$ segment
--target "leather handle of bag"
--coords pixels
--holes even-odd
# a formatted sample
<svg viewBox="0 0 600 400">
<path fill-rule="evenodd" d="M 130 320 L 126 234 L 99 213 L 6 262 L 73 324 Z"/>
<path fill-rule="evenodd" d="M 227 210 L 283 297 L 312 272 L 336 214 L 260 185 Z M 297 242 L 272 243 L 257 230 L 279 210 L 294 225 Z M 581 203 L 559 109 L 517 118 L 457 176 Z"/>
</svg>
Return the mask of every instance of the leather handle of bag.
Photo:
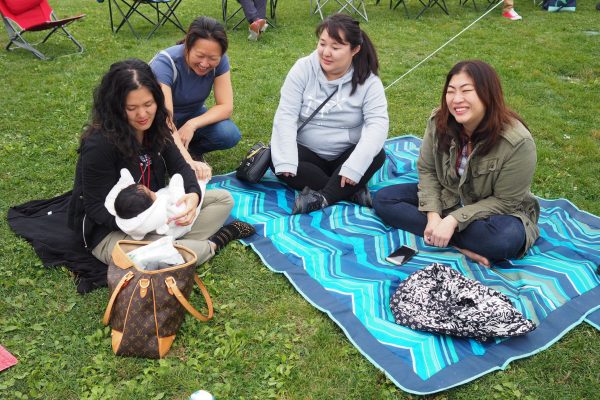
<svg viewBox="0 0 600 400">
<path fill-rule="evenodd" d="M 105 326 L 109 324 L 110 318 L 112 311 L 113 306 L 117 296 L 124 285 L 131 280 L 135 275 L 130 271 L 122 277 L 112 293 L 106 308 L 103 318 L 102 322 Z"/>
<path fill-rule="evenodd" d="M 313 112 L 301 125 L 297 130 L 297 134 L 298 133 L 303 129 L 306 124 L 312 120 L 312 119 L 324 106 L 333 96 L 337 91 L 339 87 L 335 87 L 334 91 L 316 108 Z"/>
<path fill-rule="evenodd" d="M 196 283 L 199 287 L 206 302 L 208 310 L 208 315 L 206 316 L 203 315 L 192 306 L 178 288 L 175 279 L 171 277 L 166 278 L 165 282 L 169 290 L 169 293 L 175 296 L 176 298 L 187 311 L 194 317 L 200 321 L 205 322 L 213 318 L 213 304 L 207 289 L 198 276 L 194 273 L 194 279 Z"/>
</svg>

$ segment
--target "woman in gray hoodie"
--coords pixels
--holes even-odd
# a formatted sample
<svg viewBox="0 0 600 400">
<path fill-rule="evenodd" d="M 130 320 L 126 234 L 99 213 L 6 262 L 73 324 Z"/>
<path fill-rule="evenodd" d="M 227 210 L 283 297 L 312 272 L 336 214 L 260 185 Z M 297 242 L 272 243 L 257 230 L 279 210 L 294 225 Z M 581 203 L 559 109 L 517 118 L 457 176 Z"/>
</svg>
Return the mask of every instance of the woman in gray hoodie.
<svg viewBox="0 0 600 400">
<path fill-rule="evenodd" d="M 272 168 L 278 178 L 296 190 L 302 190 L 295 199 L 293 214 L 315 211 L 342 200 L 349 200 L 365 206 L 372 206 L 371 198 L 366 186 L 368 181 L 382 165 L 385 159 L 383 144 L 387 137 L 389 124 L 386 100 L 382 83 L 377 75 L 378 65 L 377 55 L 372 43 L 357 21 L 345 14 L 336 14 L 327 18 L 317 27 L 316 34 L 319 39 L 316 50 L 308 56 L 298 60 L 288 74 L 281 90 L 280 102 L 274 118 L 271 142 Z M 322 108 L 310 119 L 314 111 L 330 96 Z M 302 126 L 307 119 L 311 120 Z"/>
</svg>

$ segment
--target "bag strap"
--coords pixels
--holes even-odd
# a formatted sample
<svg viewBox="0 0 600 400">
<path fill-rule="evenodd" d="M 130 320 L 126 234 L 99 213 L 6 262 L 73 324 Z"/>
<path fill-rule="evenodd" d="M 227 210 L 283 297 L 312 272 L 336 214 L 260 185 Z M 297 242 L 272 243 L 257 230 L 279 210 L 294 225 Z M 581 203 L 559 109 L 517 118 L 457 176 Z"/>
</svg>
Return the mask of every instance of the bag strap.
<svg viewBox="0 0 600 400">
<path fill-rule="evenodd" d="M 213 306 L 212 301 L 206 288 L 200 279 L 197 274 L 194 274 L 194 279 L 196 283 L 199 287 L 206 302 L 208 309 L 208 315 L 206 316 L 203 315 L 192 306 L 178 288 L 176 282 L 174 278 L 170 276 L 165 279 L 165 283 L 167 286 L 170 295 L 174 295 L 184 308 L 194 317 L 200 321 L 205 322 L 209 320 L 213 317 Z"/>
<path fill-rule="evenodd" d="M 173 83 L 174 85 L 177 79 L 178 75 L 178 74 L 175 63 L 171 56 L 166 51 L 162 50 L 161 50 L 150 60 L 149 64 L 152 64 L 158 56 L 162 54 L 163 55 L 170 61 L 172 67 L 173 73 Z"/>
<path fill-rule="evenodd" d="M 123 276 L 115 288 L 111 296 L 106 308 L 102 322 L 105 326 L 109 324 L 110 318 L 115 300 L 120 291 L 126 283 L 130 281 L 135 275 L 131 271 Z"/>
<path fill-rule="evenodd" d="M 317 107 L 314 111 L 301 125 L 297 130 L 298 134 L 304 127 L 324 106 L 333 96 L 337 91 L 338 87 L 336 86 L 333 92 Z"/>
</svg>

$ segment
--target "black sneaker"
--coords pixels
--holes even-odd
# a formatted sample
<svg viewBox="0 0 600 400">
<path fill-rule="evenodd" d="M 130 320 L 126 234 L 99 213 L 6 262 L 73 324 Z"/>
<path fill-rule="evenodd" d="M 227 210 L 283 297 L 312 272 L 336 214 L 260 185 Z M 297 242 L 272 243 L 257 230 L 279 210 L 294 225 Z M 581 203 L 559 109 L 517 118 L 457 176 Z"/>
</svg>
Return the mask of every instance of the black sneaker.
<svg viewBox="0 0 600 400">
<path fill-rule="evenodd" d="M 308 213 L 325 208 L 328 204 L 326 199 L 320 192 L 312 190 L 308 187 L 305 187 L 300 194 L 296 197 L 293 209 L 291 214 Z"/>
<path fill-rule="evenodd" d="M 360 189 L 351 196 L 348 200 L 352 202 L 361 206 L 372 208 L 373 207 L 373 203 L 372 198 L 370 192 L 367 187 L 363 187 Z"/>
</svg>

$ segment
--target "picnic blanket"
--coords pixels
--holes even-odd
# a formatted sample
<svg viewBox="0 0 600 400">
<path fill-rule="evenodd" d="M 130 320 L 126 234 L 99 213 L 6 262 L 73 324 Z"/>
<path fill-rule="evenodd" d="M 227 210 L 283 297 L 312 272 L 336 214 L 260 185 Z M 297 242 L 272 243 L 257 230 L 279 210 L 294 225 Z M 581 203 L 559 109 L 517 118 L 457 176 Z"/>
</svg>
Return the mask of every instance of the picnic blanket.
<svg viewBox="0 0 600 400">
<path fill-rule="evenodd" d="M 236 180 L 234 173 L 214 178 L 210 187 L 228 189 L 236 200 L 232 215 L 255 225 L 258 233 L 246 241 L 272 271 L 284 274 L 303 297 L 337 323 L 353 345 L 401 389 L 416 394 L 429 394 L 463 384 L 491 371 L 505 368 L 510 361 L 532 355 L 548 347 L 581 322 L 586 321 L 600 330 L 600 293 L 600 277 L 597 271 L 600 260 L 600 218 L 580 210 L 567 200 L 541 200 L 540 238 L 523 259 L 502 262 L 489 269 L 472 262 L 452 248 L 443 249 L 427 246 L 420 237 L 386 226 L 371 209 L 345 202 L 306 215 L 290 215 L 295 193 L 281 184 L 269 171 L 259 184 L 253 185 Z M 433 262 L 446 264 L 468 277 L 503 293 L 523 315 L 537 323 L 538 329 L 524 336 L 482 343 L 475 340 L 416 331 L 396 324 L 389 306 L 390 298 L 400 282 Z M 384 186 L 417 181 L 416 167 L 420 138 L 405 136 L 386 141 L 387 162 L 368 184 L 373 193 Z M 420 252 L 404 266 L 397 267 L 386 262 L 384 257 L 403 243 L 417 248 Z"/>
</svg>

